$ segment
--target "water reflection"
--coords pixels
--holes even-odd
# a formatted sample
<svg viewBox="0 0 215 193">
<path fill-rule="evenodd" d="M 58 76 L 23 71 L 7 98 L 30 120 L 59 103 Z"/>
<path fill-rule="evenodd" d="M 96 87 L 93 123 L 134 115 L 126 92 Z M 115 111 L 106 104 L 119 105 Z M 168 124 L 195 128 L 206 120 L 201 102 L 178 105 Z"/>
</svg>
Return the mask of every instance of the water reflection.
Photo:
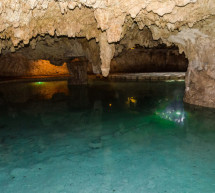
<svg viewBox="0 0 215 193">
<path fill-rule="evenodd" d="M 164 106 L 164 107 L 156 111 L 156 114 L 162 118 L 166 120 L 172 121 L 176 123 L 183 124 L 186 117 L 186 114 L 184 108 L 183 102 L 180 98 L 180 100 L 176 99 L 171 100 L 173 101 L 166 101 L 162 102 L 162 106 Z"/>
<path fill-rule="evenodd" d="M 135 108 L 137 103 L 137 99 L 134 98 L 136 97 L 128 97 L 128 100 L 127 98 L 126 104 L 127 104 L 129 108 Z"/>
<path fill-rule="evenodd" d="M 7 85 L 0 85 L 0 98 L 1 104 L 7 108 L 8 115 L 15 119 L 20 112 L 37 117 L 41 117 L 42 121 L 45 125 L 49 125 L 55 122 L 60 122 L 68 118 L 69 120 L 69 113 L 78 112 L 83 114 L 82 110 L 91 111 L 94 113 L 94 117 L 96 118 L 95 113 L 101 113 L 100 117 L 104 117 L 106 113 L 112 113 L 112 115 L 117 111 L 121 111 L 125 113 L 130 113 L 130 117 L 136 119 L 142 113 L 154 114 L 154 112 L 162 118 L 179 123 L 183 123 L 186 116 L 182 102 L 184 83 L 150 83 L 145 82 L 141 83 L 135 83 L 129 83 L 95 82 L 90 82 L 89 85 L 81 86 L 76 86 L 68 85 L 66 81 L 56 81 L 54 82 L 44 82 L 22 83 Z M 16 103 L 23 103 L 23 106 L 16 105 Z M 179 85 L 177 90 L 175 85 Z M 56 114 L 58 118 L 53 118 Z M 66 116 L 63 115 L 68 111 Z"/>
<path fill-rule="evenodd" d="M 206 109 L 184 109 L 183 102 L 184 83 L 144 82 L 127 83 L 119 82 L 90 82 L 88 86 L 67 86 L 66 80 L 62 85 L 55 82 L 48 86 L 44 83 L 40 84 L 29 83 L 16 85 L 11 88 L 1 87 L 0 102 L 0 134 L 0 192 L 15 192 L 14 189 L 19 189 L 22 193 L 33 192 L 31 191 L 44 192 L 44 186 L 51 188 L 45 192 L 82 192 L 90 187 L 90 192 L 111 192 L 115 191 L 120 192 L 167 192 L 204 192 L 207 186 L 206 192 L 213 192 L 214 168 L 215 155 L 214 150 L 215 144 L 214 111 Z M 6 98 L 7 94 L 9 98 L 13 100 L 13 89 L 22 90 L 27 100 L 17 99 L 17 102 Z M 190 186 L 193 181 L 198 182 L 195 186 Z M 22 94 L 17 94 L 16 97 L 22 97 Z M 189 111 L 189 117 L 185 113 Z M 49 185 L 45 184 L 48 180 Z"/>
<path fill-rule="evenodd" d="M 66 95 L 68 95 L 69 92 L 66 81 L 55 81 L 53 82 L 43 82 L 23 83 L 12 83 L 8 86 L 7 84 L 3 85 L 0 86 L 0 93 L 2 93 L 0 96 L 2 100 L 6 102 L 13 103 L 23 103 L 33 99 L 47 100 L 52 99 L 52 98 L 55 94 L 62 93 Z"/>
</svg>

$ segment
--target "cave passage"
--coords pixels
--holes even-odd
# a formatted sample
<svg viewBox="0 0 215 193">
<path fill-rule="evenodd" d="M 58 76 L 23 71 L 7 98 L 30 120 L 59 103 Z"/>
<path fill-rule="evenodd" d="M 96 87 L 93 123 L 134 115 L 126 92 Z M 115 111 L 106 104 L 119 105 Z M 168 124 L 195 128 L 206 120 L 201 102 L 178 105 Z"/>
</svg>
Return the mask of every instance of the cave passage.
<svg viewBox="0 0 215 193">
<path fill-rule="evenodd" d="M 124 51 L 118 56 L 113 58 L 111 62 L 110 69 L 110 74 L 113 73 L 133 73 L 156 72 L 186 72 L 187 70 L 188 65 L 188 61 L 186 58 L 184 53 L 180 54 L 178 48 L 174 46 L 170 47 L 168 47 L 164 45 L 160 45 L 156 47 L 150 48 L 145 48 L 141 46 L 136 45 L 135 47 L 128 49 Z"/>
<path fill-rule="evenodd" d="M 83 71 L 87 71 L 88 74 L 101 74 L 104 67 L 102 65 L 102 57 L 100 51 L 100 45 L 94 39 L 88 40 L 85 38 L 73 38 L 45 35 L 44 37 L 38 36 L 35 38 L 27 45 L 13 53 L 8 50 L 3 50 L 0 56 L 0 77 L 9 77 L 13 78 L 22 77 L 49 76 L 67 76 L 71 75 L 76 76 L 76 79 L 87 75 L 80 75 Z M 116 45 L 115 52 L 112 59 L 110 61 L 110 74 L 119 73 L 133 73 L 156 72 L 186 72 L 188 65 L 188 59 L 186 58 L 184 52 L 179 54 L 179 48 L 176 46 L 167 46 L 157 41 L 153 41 L 151 39 L 151 33 L 148 29 L 144 29 L 141 35 L 148 34 L 149 40 L 145 38 L 147 41 L 152 41 L 151 45 L 151 47 L 143 46 L 133 43 L 129 46 L 122 42 Z M 103 54 L 108 55 L 108 50 Z M 32 46 L 32 42 L 36 42 L 36 44 Z M 125 37 L 126 42 L 128 41 Z"/>
</svg>

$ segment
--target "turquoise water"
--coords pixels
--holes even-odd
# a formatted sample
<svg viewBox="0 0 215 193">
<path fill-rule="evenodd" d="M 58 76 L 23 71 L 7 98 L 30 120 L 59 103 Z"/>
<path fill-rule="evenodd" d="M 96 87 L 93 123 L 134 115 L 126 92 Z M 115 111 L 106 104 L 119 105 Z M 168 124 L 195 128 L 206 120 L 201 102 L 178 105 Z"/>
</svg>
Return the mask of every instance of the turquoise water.
<svg viewBox="0 0 215 193">
<path fill-rule="evenodd" d="M 215 193 L 215 110 L 199 108 L 183 104 L 184 82 L 118 82 L 98 81 L 90 82 L 88 86 L 79 87 L 75 86 L 68 87 L 66 81 L 46 82 L 20 83 L 0 86 L 0 193 L 108 193 L 112 192 L 127 193 Z"/>
</svg>

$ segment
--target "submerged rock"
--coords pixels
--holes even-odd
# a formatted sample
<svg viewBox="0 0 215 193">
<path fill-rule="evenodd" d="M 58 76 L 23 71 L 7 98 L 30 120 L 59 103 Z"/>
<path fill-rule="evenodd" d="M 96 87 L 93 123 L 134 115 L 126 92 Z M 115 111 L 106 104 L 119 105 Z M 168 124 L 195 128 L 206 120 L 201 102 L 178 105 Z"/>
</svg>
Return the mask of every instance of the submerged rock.
<svg viewBox="0 0 215 193">
<path fill-rule="evenodd" d="M 89 143 L 89 147 L 92 149 L 98 149 L 102 148 L 102 143 L 101 139 L 95 139 L 93 140 Z"/>
</svg>

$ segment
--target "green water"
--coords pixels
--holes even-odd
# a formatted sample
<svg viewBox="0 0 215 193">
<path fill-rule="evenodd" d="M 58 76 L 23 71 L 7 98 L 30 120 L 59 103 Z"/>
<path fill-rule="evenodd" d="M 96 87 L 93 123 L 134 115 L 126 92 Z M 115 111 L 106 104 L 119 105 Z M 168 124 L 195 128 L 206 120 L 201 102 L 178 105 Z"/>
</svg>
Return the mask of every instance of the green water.
<svg viewBox="0 0 215 193">
<path fill-rule="evenodd" d="M 215 111 L 183 104 L 184 82 L 118 82 L 98 81 L 90 82 L 88 86 L 68 86 L 66 81 L 51 82 L 17 83 L 0 86 L 0 193 L 107 193 L 111 192 L 134 193 L 215 193 Z"/>
</svg>

